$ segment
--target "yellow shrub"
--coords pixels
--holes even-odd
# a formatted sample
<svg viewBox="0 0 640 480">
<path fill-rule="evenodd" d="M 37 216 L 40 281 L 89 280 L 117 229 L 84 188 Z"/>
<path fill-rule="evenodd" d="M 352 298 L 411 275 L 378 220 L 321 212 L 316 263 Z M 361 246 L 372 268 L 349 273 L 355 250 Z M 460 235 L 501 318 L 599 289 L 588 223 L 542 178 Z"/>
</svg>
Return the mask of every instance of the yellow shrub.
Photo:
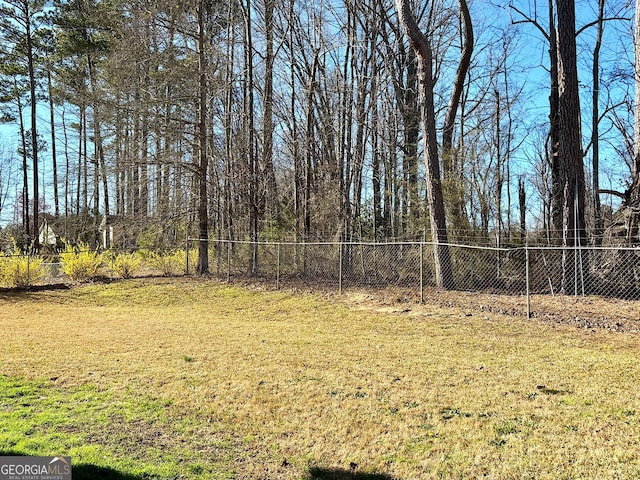
<svg viewBox="0 0 640 480">
<path fill-rule="evenodd" d="M 118 276 L 122 278 L 131 278 L 134 274 L 140 267 L 141 263 L 141 259 L 140 256 L 134 253 L 126 254 L 128 253 L 117 254 L 114 261 L 113 266 L 114 273 Z"/>
<path fill-rule="evenodd" d="M 77 249 L 67 245 L 65 252 L 61 253 L 60 257 L 64 273 L 68 276 L 70 280 L 80 282 L 89 280 L 96 277 L 99 269 L 103 262 L 102 255 L 95 251 L 90 250 L 88 245 L 80 244 Z"/>
<path fill-rule="evenodd" d="M 29 257 L 21 254 L 17 249 L 12 255 L 7 255 L 0 253 L 0 282 L 5 286 L 15 288 L 27 287 L 39 282 L 45 275 L 42 258 L 38 256 L 33 256 Z"/>
<path fill-rule="evenodd" d="M 160 271 L 164 276 L 179 275 L 185 273 L 186 259 L 186 253 L 182 250 L 178 250 L 172 253 L 159 254 L 155 253 L 150 253 L 147 259 L 148 265 L 153 268 Z"/>
</svg>

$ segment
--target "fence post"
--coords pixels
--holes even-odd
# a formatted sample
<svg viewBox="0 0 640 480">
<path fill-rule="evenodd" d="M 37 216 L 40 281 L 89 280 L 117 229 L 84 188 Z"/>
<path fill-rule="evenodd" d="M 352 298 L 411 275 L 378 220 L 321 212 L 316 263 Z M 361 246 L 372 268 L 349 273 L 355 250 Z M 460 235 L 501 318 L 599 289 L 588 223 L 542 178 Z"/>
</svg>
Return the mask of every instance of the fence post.
<svg viewBox="0 0 640 480">
<path fill-rule="evenodd" d="M 227 283 L 230 283 L 231 277 L 231 247 L 232 245 L 230 239 L 227 243 Z"/>
<path fill-rule="evenodd" d="M 276 279 L 276 289 L 279 290 L 280 286 L 280 251 L 281 245 L 279 241 L 277 244 L 277 252 Z"/>
<path fill-rule="evenodd" d="M 424 254 L 423 250 L 424 246 L 424 242 L 420 242 L 419 256 L 420 260 L 419 274 L 420 292 L 420 303 L 423 304 L 424 302 L 424 283 L 423 272 Z"/>
<path fill-rule="evenodd" d="M 186 243 L 185 253 L 186 263 L 185 261 L 186 265 L 185 267 L 186 269 L 185 275 L 189 275 L 189 245 L 190 247 L 189 240 L 188 236 L 187 234 Z"/>
<path fill-rule="evenodd" d="M 339 244 L 339 294 L 342 294 L 342 286 L 343 266 L 343 244 L 341 241 Z"/>
<path fill-rule="evenodd" d="M 525 272 L 526 294 L 526 312 L 527 320 L 531 318 L 530 292 L 530 259 L 528 245 L 525 245 Z"/>
</svg>

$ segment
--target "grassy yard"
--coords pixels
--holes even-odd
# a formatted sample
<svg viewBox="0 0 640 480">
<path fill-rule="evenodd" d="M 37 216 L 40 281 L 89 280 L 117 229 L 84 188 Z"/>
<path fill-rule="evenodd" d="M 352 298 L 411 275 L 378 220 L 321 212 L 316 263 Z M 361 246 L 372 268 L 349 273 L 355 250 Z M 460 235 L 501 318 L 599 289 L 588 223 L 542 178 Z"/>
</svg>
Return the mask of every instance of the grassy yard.
<svg viewBox="0 0 640 480">
<path fill-rule="evenodd" d="M 145 279 L 43 292 L 0 294 L 0 455 L 71 455 L 75 478 L 318 479 L 543 478 L 640 478 L 640 336 L 589 330 L 461 310 L 425 306 L 408 312 L 383 311 L 354 296 L 339 299 L 289 292 L 270 292 L 190 279 Z"/>
</svg>

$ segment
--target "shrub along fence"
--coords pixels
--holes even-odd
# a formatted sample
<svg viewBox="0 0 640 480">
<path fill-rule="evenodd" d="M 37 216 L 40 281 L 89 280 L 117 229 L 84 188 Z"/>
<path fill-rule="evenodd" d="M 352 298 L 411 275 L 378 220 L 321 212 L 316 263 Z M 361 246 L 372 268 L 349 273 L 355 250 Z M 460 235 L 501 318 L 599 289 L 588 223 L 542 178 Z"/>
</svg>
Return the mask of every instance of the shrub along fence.
<svg viewBox="0 0 640 480">
<path fill-rule="evenodd" d="M 159 253 L 142 250 L 135 252 L 118 252 L 114 250 L 98 251 L 83 246 L 79 248 L 69 248 L 61 252 L 35 255 L 16 252 L 9 254 L 0 253 L 0 287 L 9 288 L 25 288 L 40 285 L 70 283 L 79 283 L 108 278 L 127 278 L 160 275 L 169 276 L 184 275 L 187 263 L 186 259 L 187 253 L 183 250 Z"/>
</svg>

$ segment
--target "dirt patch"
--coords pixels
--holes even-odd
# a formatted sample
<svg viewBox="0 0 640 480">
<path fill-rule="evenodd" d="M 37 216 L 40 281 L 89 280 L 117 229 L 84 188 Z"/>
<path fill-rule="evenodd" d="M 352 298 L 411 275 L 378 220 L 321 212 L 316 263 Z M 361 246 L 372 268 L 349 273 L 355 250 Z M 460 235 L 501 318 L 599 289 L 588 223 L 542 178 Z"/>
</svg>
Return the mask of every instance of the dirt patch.
<svg viewBox="0 0 640 480">
<path fill-rule="evenodd" d="M 417 294 L 411 291 L 393 290 L 359 291 L 347 291 L 344 297 L 348 302 L 360 307 L 367 306 L 383 312 L 406 314 L 412 316 L 425 316 L 434 307 L 454 308 L 462 315 L 469 315 L 481 313 L 506 315 L 527 318 L 527 300 L 525 296 L 502 295 L 477 292 L 441 291 L 435 289 L 425 290 L 423 304 Z M 586 329 L 603 329 L 616 332 L 640 334 L 640 302 L 598 297 L 583 297 L 535 295 L 530 298 L 531 318 L 547 322 L 567 324 Z"/>
</svg>

